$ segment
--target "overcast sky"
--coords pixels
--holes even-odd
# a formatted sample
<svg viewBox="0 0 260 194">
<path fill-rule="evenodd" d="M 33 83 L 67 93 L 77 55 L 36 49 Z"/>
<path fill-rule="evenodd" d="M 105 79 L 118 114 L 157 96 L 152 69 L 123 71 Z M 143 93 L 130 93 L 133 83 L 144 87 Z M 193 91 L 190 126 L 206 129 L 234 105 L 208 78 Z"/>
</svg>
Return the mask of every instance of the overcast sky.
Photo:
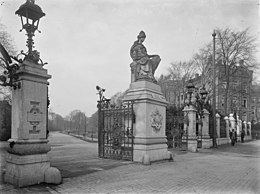
<svg viewBox="0 0 260 194">
<path fill-rule="evenodd" d="M 40 21 L 39 29 L 42 33 L 35 32 L 35 49 L 40 51 L 42 60 L 49 63 L 45 67 L 52 76 L 50 81 L 49 92 L 51 103 L 51 109 L 55 112 L 64 116 L 68 115 L 72 110 L 78 109 L 90 116 L 96 111 L 96 102 L 98 98 L 95 88 L 96 84 L 106 89 L 105 96 L 110 97 L 117 92 L 126 90 L 130 83 L 130 66 L 131 60 L 129 51 L 140 30 L 144 30 L 147 36 L 144 44 L 150 54 L 159 54 L 162 60 L 155 74 L 157 77 L 166 72 L 171 62 L 191 59 L 192 55 L 207 43 L 212 41 L 212 33 L 214 28 L 224 28 L 229 27 L 235 30 L 243 30 L 248 27 L 252 35 L 259 36 L 259 0 L 254 0 L 35 0 L 46 14 Z M 7 30 L 13 37 L 18 50 L 23 50 L 27 51 L 25 31 L 19 32 L 21 28 L 20 18 L 14 13 L 25 0 L 0 0 L 0 22 L 7 26 Z"/>
</svg>

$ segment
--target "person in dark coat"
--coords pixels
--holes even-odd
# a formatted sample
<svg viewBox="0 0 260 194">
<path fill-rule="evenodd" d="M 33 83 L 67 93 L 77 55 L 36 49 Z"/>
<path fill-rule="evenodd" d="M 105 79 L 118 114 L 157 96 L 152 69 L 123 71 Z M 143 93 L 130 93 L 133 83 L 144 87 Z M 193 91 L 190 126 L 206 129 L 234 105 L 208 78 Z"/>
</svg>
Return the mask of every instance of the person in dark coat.
<svg viewBox="0 0 260 194">
<path fill-rule="evenodd" d="M 242 128 L 241 137 L 241 142 L 244 143 L 244 140 L 245 132 Z"/>
<path fill-rule="evenodd" d="M 234 146 L 236 141 L 236 133 L 233 128 L 229 135 L 231 140 L 231 145 Z"/>
</svg>

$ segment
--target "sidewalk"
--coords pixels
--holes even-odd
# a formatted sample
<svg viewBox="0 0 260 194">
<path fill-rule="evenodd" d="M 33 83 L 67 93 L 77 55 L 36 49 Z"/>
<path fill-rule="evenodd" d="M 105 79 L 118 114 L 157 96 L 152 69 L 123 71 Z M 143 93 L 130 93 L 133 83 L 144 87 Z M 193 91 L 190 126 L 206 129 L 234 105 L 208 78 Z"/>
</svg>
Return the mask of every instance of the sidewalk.
<svg viewBox="0 0 260 194">
<path fill-rule="evenodd" d="M 250 158 L 241 156 L 231 155 L 197 153 L 188 153 L 186 154 L 176 155 L 174 162 L 161 162 L 155 163 L 150 166 L 146 166 L 134 163 L 126 166 L 122 166 L 108 171 L 101 171 L 77 178 L 65 179 L 63 184 L 52 188 L 59 193 L 260 193 L 259 186 L 259 165 L 260 159 L 252 157 Z"/>
<path fill-rule="evenodd" d="M 77 193 L 243 193 L 247 194 L 254 193 L 260 193 L 259 182 L 260 184 L 260 157 L 259 155 L 260 141 L 251 141 L 253 142 L 239 143 L 233 148 L 229 145 L 221 146 L 217 149 L 200 150 L 200 152 L 194 153 L 189 152 L 176 154 L 173 162 L 165 161 L 153 163 L 149 166 L 145 166 L 137 163 L 132 163 L 107 170 L 100 170 L 86 175 L 70 178 L 63 179 L 63 184 L 57 186 L 51 185 L 44 185 L 39 189 L 40 186 L 17 189 L 13 189 L 10 185 L 10 189 L 3 192 L 8 193 L 68 193 L 72 194 Z M 241 154 L 237 149 L 244 150 Z"/>
</svg>

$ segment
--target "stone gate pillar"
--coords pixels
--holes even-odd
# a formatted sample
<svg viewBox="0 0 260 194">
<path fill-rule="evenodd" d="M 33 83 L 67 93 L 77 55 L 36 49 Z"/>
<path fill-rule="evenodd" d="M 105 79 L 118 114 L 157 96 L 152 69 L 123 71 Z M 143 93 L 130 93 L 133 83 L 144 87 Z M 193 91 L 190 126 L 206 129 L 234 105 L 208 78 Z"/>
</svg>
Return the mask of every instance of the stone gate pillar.
<svg viewBox="0 0 260 194">
<path fill-rule="evenodd" d="M 19 77 L 17 82 L 22 86 L 16 90 L 12 89 L 12 120 L 11 139 L 8 140 L 10 144 L 7 150 L 6 161 L 6 171 L 4 179 L 7 182 L 19 187 L 42 183 L 42 182 L 59 184 L 61 181 L 61 176 L 58 169 L 50 167 L 50 161 L 47 154 L 51 149 L 46 138 L 47 103 L 47 90 L 48 80 L 52 77 L 46 73 L 48 71 L 41 66 L 26 59 L 21 65 L 17 73 Z"/>
<path fill-rule="evenodd" d="M 134 127 L 134 143 L 133 160 L 137 162 L 143 162 L 145 165 L 153 161 L 161 160 L 166 159 L 170 159 L 170 155 L 167 149 L 167 141 L 165 132 L 166 116 L 166 108 L 167 102 L 162 94 L 161 89 L 159 85 L 149 81 L 139 81 L 130 83 L 130 87 L 127 91 L 123 101 L 134 101 L 135 122 Z"/>
<path fill-rule="evenodd" d="M 249 140 L 253 139 L 252 138 L 252 132 L 251 134 L 252 129 L 251 131 L 252 127 L 251 122 L 248 122 L 248 128 L 247 126 L 249 133 Z"/>
<path fill-rule="evenodd" d="M 197 111 L 193 105 L 188 105 L 190 106 L 185 106 L 184 110 L 183 108 L 184 115 L 188 115 L 188 128 L 187 126 L 188 134 L 188 140 L 187 144 L 188 146 L 188 150 L 192 152 L 196 152 L 197 150 L 197 144 L 196 127 L 196 113 Z"/>
<path fill-rule="evenodd" d="M 248 140 L 248 136 L 247 131 L 248 131 L 247 126 L 247 122 L 245 121 L 243 122 L 242 123 L 243 127 L 242 128 L 244 127 L 245 139 L 246 140 Z"/>
<path fill-rule="evenodd" d="M 232 112 L 229 116 L 230 125 L 230 129 L 232 132 L 232 129 L 236 130 L 235 125 L 235 117 L 234 119 Z"/>
<path fill-rule="evenodd" d="M 230 133 L 229 124 L 229 118 L 226 116 L 224 117 L 226 129 L 226 137 L 229 138 L 229 131 Z"/>
<path fill-rule="evenodd" d="M 217 112 L 216 117 L 216 128 L 217 134 L 217 138 L 220 138 L 220 116 Z"/>
<path fill-rule="evenodd" d="M 210 139 L 209 132 L 209 116 L 210 114 L 208 110 L 204 109 L 203 112 L 204 118 L 202 119 L 203 123 L 202 134 L 202 148 L 210 148 L 212 145 L 212 140 Z"/>
</svg>

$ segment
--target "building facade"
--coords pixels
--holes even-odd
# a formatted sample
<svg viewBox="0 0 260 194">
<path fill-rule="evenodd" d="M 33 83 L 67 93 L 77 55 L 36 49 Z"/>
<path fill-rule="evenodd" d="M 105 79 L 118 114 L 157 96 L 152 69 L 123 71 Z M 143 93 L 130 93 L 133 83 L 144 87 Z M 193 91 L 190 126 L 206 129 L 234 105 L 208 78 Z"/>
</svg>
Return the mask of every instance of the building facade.
<svg viewBox="0 0 260 194">
<path fill-rule="evenodd" d="M 254 123 L 260 123 L 260 86 L 258 85 L 253 85 L 252 89 L 251 98 L 251 121 Z"/>
<path fill-rule="evenodd" d="M 216 66 L 216 79 L 214 80 L 216 85 L 216 109 L 222 116 L 226 116 L 225 113 L 227 114 L 236 112 L 240 119 L 244 121 L 259 120 L 260 112 L 260 88 L 254 87 L 252 85 L 252 81 L 253 71 L 249 70 L 239 63 L 235 68 L 235 69 L 229 77 L 229 80 L 225 75 L 225 70 L 224 66 L 219 63 Z M 166 99 L 169 103 L 180 107 L 184 106 L 186 97 L 186 84 L 182 84 L 178 89 L 174 88 L 177 82 L 172 80 L 168 80 L 159 84 L 162 86 L 162 90 L 165 95 Z M 210 93 L 208 95 L 210 103 L 213 94 L 211 82 L 212 82 L 212 74 L 209 69 L 208 74 L 203 76 L 196 74 L 194 78 L 190 80 L 195 86 L 197 90 L 204 85 L 207 91 Z M 230 87 L 226 95 L 227 97 L 227 106 L 225 112 L 225 97 L 226 87 Z"/>
</svg>

